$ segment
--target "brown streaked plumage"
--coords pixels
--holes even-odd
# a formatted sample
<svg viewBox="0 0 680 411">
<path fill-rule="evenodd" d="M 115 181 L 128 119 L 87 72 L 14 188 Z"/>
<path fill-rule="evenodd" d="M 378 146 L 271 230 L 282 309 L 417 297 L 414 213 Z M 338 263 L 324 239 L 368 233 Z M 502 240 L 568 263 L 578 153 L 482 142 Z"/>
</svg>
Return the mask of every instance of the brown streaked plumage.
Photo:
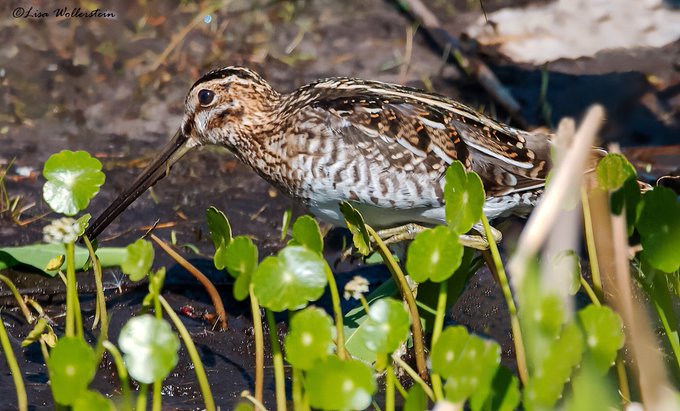
<svg viewBox="0 0 680 411">
<path fill-rule="evenodd" d="M 307 206 L 319 217 L 335 224 L 344 223 L 337 206 L 340 201 L 351 201 L 362 211 L 368 223 L 376 227 L 387 227 L 410 222 L 437 224 L 444 221 L 442 191 L 446 167 L 454 160 L 460 160 L 466 168 L 480 174 L 486 190 L 485 214 L 491 218 L 511 213 L 525 213 L 537 201 L 551 165 L 549 157 L 550 143 L 548 135 L 534 134 L 507 126 L 449 98 L 398 85 L 348 78 L 332 78 L 316 81 L 287 94 L 280 94 L 257 74 L 245 68 L 229 67 L 207 73 L 193 85 L 185 99 L 185 114 L 179 131 L 157 160 L 152 163 L 133 184 L 116 199 L 89 228 L 87 234 L 94 238 L 131 202 L 166 173 L 168 168 L 192 147 L 204 144 L 220 144 L 225 146 L 266 180 L 296 200 Z"/>
</svg>

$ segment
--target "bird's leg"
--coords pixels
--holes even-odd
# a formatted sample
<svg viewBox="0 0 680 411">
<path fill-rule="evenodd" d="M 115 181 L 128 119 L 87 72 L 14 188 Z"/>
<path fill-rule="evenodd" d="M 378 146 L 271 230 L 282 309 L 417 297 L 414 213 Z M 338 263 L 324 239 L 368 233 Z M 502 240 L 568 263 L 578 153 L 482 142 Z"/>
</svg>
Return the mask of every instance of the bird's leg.
<svg viewBox="0 0 680 411">
<path fill-rule="evenodd" d="M 410 223 L 402 226 L 378 231 L 377 233 L 384 241 L 386 245 L 414 239 L 419 233 L 427 229 L 427 228 L 414 223 Z M 481 224 L 478 223 L 473 226 L 473 230 L 480 234 L 466 234 L 460 235 L 460 241 L 462 245 L 480 250 L 488 250 L 489 244 Z M 493 238 L 496 243 L 500 242 L 502 238 L 502 233 L 495 228 L 491 227 Z"/>
<path fill-rule="evenodd" d="M 382 239 L 385 245 L 389 245 L 409 240 L 413 240 L 419 233 L 427 229 L 427 228 L 414 223 L 410 223 L 408 224 L 388 229 L 380 230 L 377 232 L 378 236 Z"/>
<path fill-rule="evenodd" d="M 489 243 L 481 223 L 477 223 L 471 229 L 479 233 L 479 235 L 475 234 L 464 234 L 460 236 L 460 242 L 465 246 L 479 250 L 483 251 L 489 249 Z M 494 242 L 499 243 L 502 239 L 502 233 L 498 230 L 491 226 L 491 231 Z"/>
<path fill-rule="evenodd" d="M 428 228 L 415 223 L 410 223 L 401 226 L 377 231 L 378 236 L 382 239 L 385 245 L 387 246 L 414 239 L 419 233 L 428 229 Z M 463 234 L 459 236 L 460 243 L 464 246 L 483 251 L 489 249 L 489 243 L 481 223 L 477 223 L 471 228 L 480 234 Z M 493 239 L 496 243 L 500 242 L 502 238 L 502 233 L 493 227 L 491 227 Z M 341 258 L 343 259 L 347 257 L 351 254 L 351 248 L 344 252 Z"/>
</svg>

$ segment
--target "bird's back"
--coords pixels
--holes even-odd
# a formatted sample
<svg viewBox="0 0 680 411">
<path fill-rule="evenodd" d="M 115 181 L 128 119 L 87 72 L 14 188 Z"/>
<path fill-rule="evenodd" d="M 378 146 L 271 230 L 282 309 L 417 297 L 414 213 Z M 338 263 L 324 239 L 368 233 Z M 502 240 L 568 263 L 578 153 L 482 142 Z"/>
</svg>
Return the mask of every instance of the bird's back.
<svg viewBox="0 0 680 411">
<path fill-rule="evenodd" d="M 326 209 L 334 208 L 327 219 L 336 222 L 337 208 L 331 205 L 343 200 L 352 201 L 370 214 L 383 215 L 384 225 L 410 221 L 437 222 L 443 220 L 443 188 L 445 168 L 455 160 L 461 161 L 466 169 L 478 172 L 484 184 L 491 214 L 502 214 L 535 201 L 550 166 L 550 144 L 548 136 L 529 133 L 500 123 L 448 98 L 406 87 L 373 81 L 344 78 L 330 78 L 304 86 L 283 98 L 280 116 L 286 119 L 281 136 L 270 141 L 271 149 L 281 151 L 285 160 L 279 176 L 285 180 L 290 194 L 308 204 L 317 214 Z"/>
</svg>

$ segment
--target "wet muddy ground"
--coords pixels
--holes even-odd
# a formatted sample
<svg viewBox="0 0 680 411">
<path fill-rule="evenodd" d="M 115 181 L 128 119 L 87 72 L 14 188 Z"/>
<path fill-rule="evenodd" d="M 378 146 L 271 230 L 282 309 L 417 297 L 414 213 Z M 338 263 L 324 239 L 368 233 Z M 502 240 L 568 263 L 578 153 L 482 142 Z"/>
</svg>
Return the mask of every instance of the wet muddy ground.
<svg viewBox="0 0 680 411">
<path fill-rule="evenodd" d="M 412 53 L 407 59 L 411 22 L 389 1 L 228 1 L 205 22 L 206 9 L 196 4 L 155 3 L 145 8 L 140 1 L 121 1 L 109 9 L 118 15 L 115 19 L 12 18 L 14 8 L 26 5 L 7 1 L 0 8 L 0 168 L 15 160 L 4 182 L 10 197 L 19 196 L 20 226 L 5 212 L 0 215 L 0 246 L 22 245 L 40 241 L 42 228 L 54 216 L 41 200 L 42 166 L 48 156 L 63 149 L 87 150 L 102 161 L 108 180 L 88 209 L 94 214 L 103 209 L 179 127 L 185 92 L 202 72 L 225 65 L 245 65 L 256 70 L 282 92 L 318 78 L 337 75 L 364 77 L 430 88 L 506 119 L 479 87 L 441 59 L 419 33 L 413 36 Z M 203 211 L 213 204 L 227 213 L 235 233 L 253 236 L 263 257 L 278 250 L 281 216 L 292 203 L 222 148 L 204 147 L 191 153 L 162 181 L 135 203 L 102 235 L 102 246 L 125 245 L 139 237 L 157 219 L 172 226 L 155 232 L 167 240 L 174 230 L 178 244 L 196 245 L 200 255 L 182 247 L 183 253 L 217 283 L 231 315 L 227 332 L 212 331 L 203 320 L 184 318 L 204 361 L 215 399 L 225 409 L 232 407 L 242 390 L 253 390 L 254 345 L 247 305 L 232 300 L 230 277 L 215 271 L 209 258 L 212 252 Z M 563 116 L 579 117 L 590 103 L 600 102 L 609 114 L 602 136 L 604 142 L 619 142 L 646 179 L 653 181 L 660 175 L 679 172 L 680 158 L 680 41 L 659 49 L 607 51 L 590 58 L 554 61 L 545 67 L 549 80 L 546 99 L 552 110 L 548 119 L 552 126 Z M 498 340 L 503 345 L 506 364 L 512 367 L 512 349 L 505 305 L 491 276 L 485 268 L 475 275 L 446 319 Z M 3 287 L 0 292 L 1 311 L 26 380 L 31 405 L 36 409 L 53 404 L 39 347 L 18 348 L 29 330 Z M 536 126 L 545 125 L 544 107 L 539 100 L 543 69 L 513 63 L 491 50 L 483 50 L 490 65 L 522 105 L 522 115 Z M 121 325 L 138 311 L 147 286 L 123 280 L 118 270 L 105 270 L 108 305 L 112 317 L 111 340 L 116 341 Z M 164 294 L 175 309 L 190 305 L 199 312 L 209 309 L 209 300 L 199 285 L 159 251 L 155 265 L 170 267 Z M 7 270 L 22 292 L 38 300 L 61 326 L 64 296 L 62 282 L 25 270 Z M 197 409 L 203 404 L 184 349 L 179 364 L 166 381 L 164 405 L 168 409 Z M 482 13 L 477 2 L 431 0 L 425 3 L 435 10 L 448 31 L 455 35 Z M 340 286 L 359 271 L 377 285 L 389 276 L 384 268 L 344 263 L 335 269 Z M 109 358 L 105 360 L 92 386 L 104 393 L 118 393 L 118 380 Z M 0 360 L 0 410 L 14 407 L 14 388 L 3 356 Z M 88 274 L 79 275 L 86 324 L 91 324 L 94 308 L 93 282 Z M 522 222 L 506 222 L 505 248 L 510 249 Z M 327 244 L 329 261 L 336 258 L 342 233 L 334 232 Z M 273 404 L 272 368 L 267 368 L 266 403 Z M 484 1 L 487 12 L 508 5 L 508 1 Z M 32 6 L 50 10 L 45 2 L 35 1 Z"/>
</svg>

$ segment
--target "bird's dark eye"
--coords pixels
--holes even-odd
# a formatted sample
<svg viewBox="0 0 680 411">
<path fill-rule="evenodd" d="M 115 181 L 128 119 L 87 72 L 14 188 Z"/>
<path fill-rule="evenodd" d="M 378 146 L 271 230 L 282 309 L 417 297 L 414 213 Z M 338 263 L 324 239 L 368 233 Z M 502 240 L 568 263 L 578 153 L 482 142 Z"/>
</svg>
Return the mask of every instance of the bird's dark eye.
<svg viewBox="0 0 680 411">
<path fill-rule="evenodd" d="M 215 95 L 213 91 L 205 89 L 203 89 L 199 91 L 198 96 L 199 103 L 203 106 L 207 106 L 211 104 L 213 101 L 215 97 Z"/>
</svg>

